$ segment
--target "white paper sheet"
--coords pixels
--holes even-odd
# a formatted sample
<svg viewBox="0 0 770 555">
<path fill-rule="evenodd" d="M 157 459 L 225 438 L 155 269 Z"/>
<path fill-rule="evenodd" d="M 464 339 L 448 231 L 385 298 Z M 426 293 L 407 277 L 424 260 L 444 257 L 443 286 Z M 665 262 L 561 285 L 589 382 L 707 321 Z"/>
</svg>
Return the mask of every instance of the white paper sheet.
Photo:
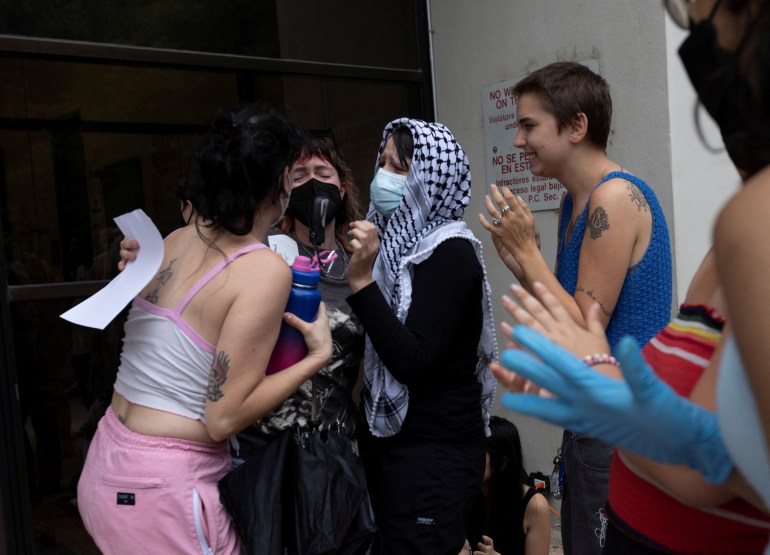
<svg viewBox="0 0 770 555">
<path fill-rule="evenodd" d="M 160 233 L 151 220 L 140 208 L 113 219 L 126 238 L 136 239 L 140 246 L 135 260 L 128 262 L 125 269 L 102 289 L 84 301 L 59 316 L 64 319 L 76 324 L 101 330 L 115 318 L 151 280 L 156 274 L 163 259 L 164 252 L 163 241 Z"/>
<path fill-rule="evenodd" d="M 282 256 L 287 263 L 291 266 L 294 262 L 295 257 L 299 255 L 297 244 L 292 238 L 284 234 L 277 234 L 268 236 L 268 242 L 271 249 Z"/>
</svg>

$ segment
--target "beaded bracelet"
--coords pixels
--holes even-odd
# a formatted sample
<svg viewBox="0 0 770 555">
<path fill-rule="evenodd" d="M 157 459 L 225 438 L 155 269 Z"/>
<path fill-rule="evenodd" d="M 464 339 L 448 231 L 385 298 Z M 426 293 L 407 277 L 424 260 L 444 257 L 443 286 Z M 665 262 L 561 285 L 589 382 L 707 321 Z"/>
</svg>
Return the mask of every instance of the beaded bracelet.
<svg viewBox="0 0 770 555">
<path fill-rule="evenodd" d="M 620 365 L 615 357 L 606 353 L 602 354 L 596 353 L 598 354 L 587 355 L 583 360 L 584 363 L 592 367 L 601 364 L 607 364 L 619 367 Z"/>
</svg>

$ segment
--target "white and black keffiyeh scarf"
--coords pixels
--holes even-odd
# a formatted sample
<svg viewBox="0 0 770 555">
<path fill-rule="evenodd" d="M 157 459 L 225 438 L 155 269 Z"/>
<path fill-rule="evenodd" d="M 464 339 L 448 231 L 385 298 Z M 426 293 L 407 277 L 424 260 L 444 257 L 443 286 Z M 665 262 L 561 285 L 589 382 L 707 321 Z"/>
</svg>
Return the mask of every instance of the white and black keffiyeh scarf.
<svg viewBox="0 0 770 555">
<path fill-rule="evenodd" d="M 378 228 L 380 249 L 373 268 L 373 277 L 401 323 L 405 321 L 411 303 L 413 266 L 429 258 L 437 246 L 447 239 L 462 238 L 472 243 L 484 273 L 483 288 L 483 327 L 478 350 L 477 377 L 482 386 L 481 403 L 486 432 L 496 382 L 488 365 L 498 354 L 492 314 L 491 293 L 482 256 L 482 245 L 462 219 L 471 197 L 471 177 L 467 156 L 445 125 L 404 118 L 391 121 L 385 128 L 378 155 L 378 160 L 393 129 L 401 125 L 410 129 L 414 140 L 414 151 L 402 202 L 390 218 L 383 217 L 370 205 L 368 217 Z M 367 335 L 365 358 L 365 373 L 363 397 L 366 418 L 372 434 L 377 437 L 389 437 L 399 432 L 407 412 L 409 399 L 408 389 L 394 378 L 379 358 Z"/>
</svg>

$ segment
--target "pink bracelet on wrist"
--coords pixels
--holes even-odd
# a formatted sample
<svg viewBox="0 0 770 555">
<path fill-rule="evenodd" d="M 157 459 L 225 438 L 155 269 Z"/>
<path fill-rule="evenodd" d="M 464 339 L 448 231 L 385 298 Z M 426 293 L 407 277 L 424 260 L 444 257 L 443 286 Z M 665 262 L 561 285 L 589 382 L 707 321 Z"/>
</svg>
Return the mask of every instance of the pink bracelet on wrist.
<svg viewBox="0 0 770 555">
<path fill-rule="evenodd" d="M 619 367 L 619 363 L 615 357 L 609 354 L 603 353 L 598 353 L 596 354 L 588 355 L 584 357 L 583 362 L 587 365 L 592 367 L 601 364 L 607 364 Z"/>
</svg>

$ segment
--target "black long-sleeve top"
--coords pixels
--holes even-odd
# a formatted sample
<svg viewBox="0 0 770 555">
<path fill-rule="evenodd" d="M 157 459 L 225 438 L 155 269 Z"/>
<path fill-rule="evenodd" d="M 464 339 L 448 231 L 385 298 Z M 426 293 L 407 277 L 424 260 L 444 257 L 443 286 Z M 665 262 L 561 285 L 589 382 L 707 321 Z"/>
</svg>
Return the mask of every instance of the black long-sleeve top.
<svg viewBox="0 0 770 555">
<path fill-rule="evenodd" d="M 427 260 L 413 267 L 412 301 L 404 323 L 400 322 L 386 301 L 377 284 L 373 283 L 348 297 L 348 302 L 362 324 L 378 355 L 392 375 L 409 389 L 409 407 L 401 432 L 436 440 L 453 441 L 483 436 L 483 425 L 480 406 L 481 386 L 476 376 L 477 354 L 483 321 L 483 270 L 470 241 L 457 238 L 442 242 Z"/>
</svg>

